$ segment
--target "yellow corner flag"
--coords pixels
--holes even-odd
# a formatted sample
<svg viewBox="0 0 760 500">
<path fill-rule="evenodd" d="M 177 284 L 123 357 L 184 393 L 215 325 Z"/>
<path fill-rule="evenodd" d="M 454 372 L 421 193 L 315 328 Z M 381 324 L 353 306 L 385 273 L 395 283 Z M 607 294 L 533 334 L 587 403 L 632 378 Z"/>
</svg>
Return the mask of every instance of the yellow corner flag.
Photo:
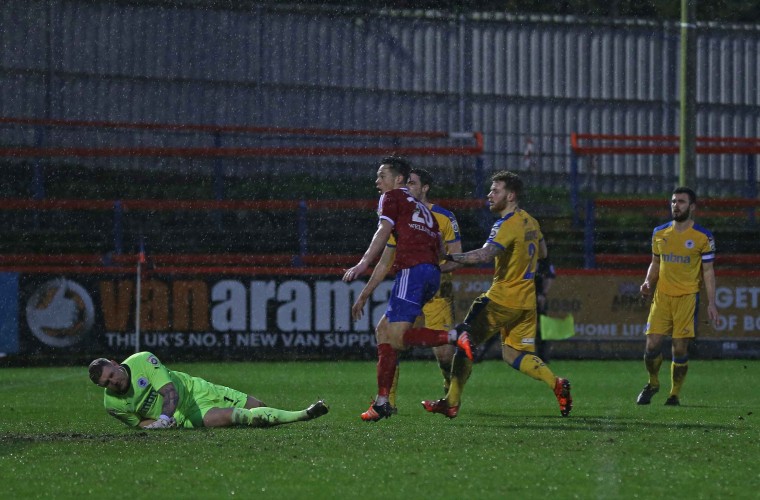
<svg viewBox="0 0 760 500">
<path fill-rule="evenodd" d="M 540 317 L 541 336 L 543 340 L 562 340 L 574 336 L 574 317 L 570 314 L 563 319 L 550 317 L 542 314 Z"/>
</svg>

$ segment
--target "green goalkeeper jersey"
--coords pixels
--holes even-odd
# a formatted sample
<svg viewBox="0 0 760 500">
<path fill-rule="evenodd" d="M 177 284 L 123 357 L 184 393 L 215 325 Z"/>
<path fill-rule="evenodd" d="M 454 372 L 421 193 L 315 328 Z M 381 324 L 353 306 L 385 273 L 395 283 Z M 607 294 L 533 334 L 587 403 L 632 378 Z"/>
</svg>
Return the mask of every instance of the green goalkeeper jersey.
<svg viewBox="0 0 760 500">
<path fill-rule="evenodd" d="M 168 383 L 173 383 L 179 397 L 179 405 L 175 413 L 180 415 L 185 413 L 183 406 L 193 404 L 189 388 L 193 388 L 192 377 L 184 373 L 170 370 L 163 365 L 156 356 L 149 352 L 141 352 L 130 356 L 120 364 L 127 369 L 130 379 L 130 388 L 125 394 L 118 394 L 105 388 L 104 405 L 108 413 L 132 427 L 137 427 L 142 420 L 149 419 L 157 420 L 161 414 L 163 399 L 158 390 Z M 177 426 L 185 425 L 184 418 L 177 418 Z"/>
</svg>

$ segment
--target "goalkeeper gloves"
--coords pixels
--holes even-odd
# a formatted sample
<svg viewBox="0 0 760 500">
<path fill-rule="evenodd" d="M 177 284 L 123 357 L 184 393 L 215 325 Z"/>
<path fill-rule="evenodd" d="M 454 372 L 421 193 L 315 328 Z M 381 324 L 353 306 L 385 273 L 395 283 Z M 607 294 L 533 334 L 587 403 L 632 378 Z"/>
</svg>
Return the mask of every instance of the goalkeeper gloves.
<svg viewBox="0 0 760 500">
<path fill-rule="evenodd" d="M 176 422 L 174 418 L 166 415 L 162 414 L 159 418 L 152 423 L 146 426 L 145 429 L 164 429 L 174 427 L 176 426 Z"/>
</svg>

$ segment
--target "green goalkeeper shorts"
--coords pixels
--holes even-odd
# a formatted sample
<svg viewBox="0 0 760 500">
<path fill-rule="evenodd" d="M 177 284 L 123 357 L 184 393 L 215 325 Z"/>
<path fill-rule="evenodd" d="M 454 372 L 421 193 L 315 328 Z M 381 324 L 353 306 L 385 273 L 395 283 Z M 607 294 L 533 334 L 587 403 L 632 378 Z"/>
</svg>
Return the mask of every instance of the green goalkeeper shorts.
<svg viewBox="0 0 760 500">
<path fill-rule="evenodd" d="M 208 411 L 213 408 L 245 408 L 248 396 L 244 393 L 221 385 L 213 384 L 201 378 L 192 377 L 192 387 L 188 387 L 190 394 L 189 401 L 180 402 L 180 406 L 174 415 L 178 427 L 196 428 L 204 426 L 203 418 Z"/>
</svg>

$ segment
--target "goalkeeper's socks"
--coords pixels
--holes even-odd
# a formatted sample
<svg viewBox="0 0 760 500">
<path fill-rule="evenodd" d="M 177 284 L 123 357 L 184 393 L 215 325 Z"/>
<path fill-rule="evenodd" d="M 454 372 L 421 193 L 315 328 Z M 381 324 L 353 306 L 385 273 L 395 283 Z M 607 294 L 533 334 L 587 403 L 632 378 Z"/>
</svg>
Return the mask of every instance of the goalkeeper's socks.
<svg viewBox="0 0 760 500">
<path fill-rule="evenodd" d="M 260 407 L 251 409 L 237 408 L 233 408 L 232 419 L 233 423 L 240 425 L 247 425 L 257 427 L 266 427 L 295 422 L 310 419 L 306 410 L 294 411 L 289 411 L 268 407 Z"/>
</svg>

